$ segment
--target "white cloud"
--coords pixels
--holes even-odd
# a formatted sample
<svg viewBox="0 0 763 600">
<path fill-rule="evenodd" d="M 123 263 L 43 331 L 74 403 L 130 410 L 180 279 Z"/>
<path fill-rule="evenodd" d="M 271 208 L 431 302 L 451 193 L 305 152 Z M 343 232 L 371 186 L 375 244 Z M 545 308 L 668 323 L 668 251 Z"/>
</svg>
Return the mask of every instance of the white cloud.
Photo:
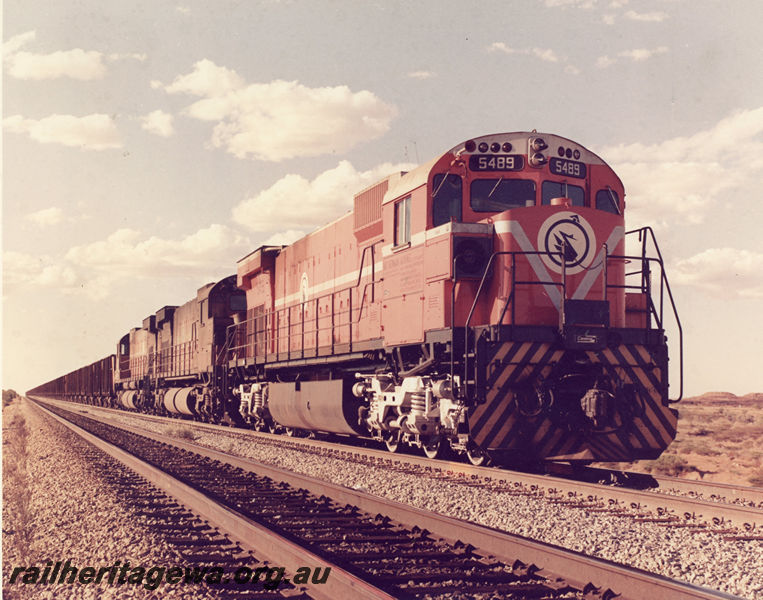
<svg viewBox="0 0 763 600">
<path fill-rule="evenodd" d="M 233 70 L 218 66 L 208 59 L 196 63 L 192 72 L 178 77 L 163 89 L 169 93 L 181 93 L 195 95 L 203 98 L 187 108 L 185 114 L 196 119 L 217 122 L 212 133 L 211 144 L 238 157 L 277 161 L 289 158 L 343 152 L 361 142 L 376 138 L 387 132 L 397 112 L 395 107 L 383 102 L 370 91 L 353 92 L 346 86 L 309 88 L 296 81 L 275 80 L 269 83 L 248 84 Z"/>
<path fill-rule="evenodd" d="M 559 62 L 559 58 L 555 52 L 551 49 L 547 49 L 535 47 L 518 49 L 507 46 L 504 42 L 493 42 L 488 48 L 488 52 L 502 52 L 508 54 L 516 54 L 533 56 L 547 62 Z"/>
<path fill-rule="evenodd" d="M 341 161 L 336 167 L 322 173 L 311 181 L 297 174 L 286 175 L 271 186 L 254 196 L 242 202 L 233 209 L 233 219 L 238 223 L 254 231 L 265 232 L 287 230 L 296 230 L 308 231 L 333 220 L 352 208 L 353 197 L 357 192 L 391 174 L 412 168 L 411 164 L 384 164 L 367 171 L 359 172 L 347 161 Z"/>
<path fill-rule="evenodd" d="M 108 59 L 111 61 L 128 60 L 135 60 L 139 62 L 144 62 L 148 59 L 148 55 L 144 53 L 113 53 L 108 55 Z"/>
<path fill-rule="evenodd" d="M 598 68 L 606 68 L 616 63 L 617 59 L 610 58 L 609 56 L 602 56 L 597 58 L 596 65 Z"/>
<path fill-rule="evenodd" d="M 65 256 L 66 260 L 83 268 L 121 273 L 120 277 L 126 273 L 135 276 L 145 278 L 192 273 L 216 269 L 224 258 L 228 258 L 232 248 L 236 248 L 236 255 L 248 244 L 243 236 L 223 225 L 214 224 L 178 240 L 168 240 L 153 236 L 145 240 L 140 232 L 130 229 L 119 229 L 104 240 L 81 246 L 72 247 Z"/>
<path fill-rule="evenodd" d="M 3 120 L 3 125 L 6 130 L 16 133 L 26 133 L 32 139 L 40 143 L 53 143 L 85 149 L 98 150 L 117 148 L 122 146 L 120 135 L 112 118 L 104 114 L 93 114 L 82 117 L 55 114 L 39 120 L 27 119 L 19 115 L 14 115 Z"/>
<path fill-rule="evenodd" d="M 19 287 L 32 288 L 54 287 L 66 293 L 83 292 L 94 298 L 105 298 L 117 284 L 128 279 L 136 283 L 143 280 L 195 277 L 200 279 L 220 276 L 235 269 L 235 261 L 251 249 L 252 244 L 248 239 L 229 227 L 215 224 L 179 239 L 145 238 L 140 232 L 130 229 L 117 230 L 105 239 L 71 248 L 63 257 L 37 256 L 15 252 L 4 252 L 3 259 L 5 289 L 11 291 Z"/>
<path fill-rule="evenodd" d="M 3 44 L 3 58 L 8 74 L 12 77 L 23 80 L 47 80 L 67 77 L 73 79 L 83 81 L 89 81 L 103 78 L 107 71 L 104 62 L 104 57 L 111 62 L 128 59 L 143 62 L 147 60 L 147 55 L 140 53 L 113 53 L 106 56 L 100 52 L 92 50 L 88 51 L 78 48 L 67 50 L 61 50 L 46 54 L 26 51 L 20 49 L 36 39 L 36 31 L 30 31 L 15 36 Z"/>
<path fill-rule="evenodd" d="M 634 62 L 641 62 L 649 59 L 655 56 L 669 52 L 669 48 L 665 46 L 660 46 L 653 49 L 635 49 L 622 51 L 617 54 L 617 57 L 629 59 Z M 612 58 L 608 56 L 602 56 L 597 59 L 596 64 L 597 68 L 606 68 L 618 62 L 618 58 Z"/>
<path fill-rule="evenodd" d="M 670 267 L 671 280 L 678 284 L 694 287 L 723 297 L 756 298 L 763 298 L 763 253 L 727 247 L 725 248 L 710 248 L 696 255 L 678 261 Z"/>
<path fill-rule="evenodd" d="M 164 88 L 169 93 L 184 93 L 201 96 L 217 97 L 226 95 L 244 87 L 245 81 L 233 70 L 217 66 L 214 62 L 205 59 L 195 63 L 194 69 L 191 73 L 179 76 L 169 85 Z"/>
<path fill-rule="evenodd" d="M 74 289 L 78 284 L 78 276 L 74 268 L 67 265 L 62 265 L 59 258 L 55 258 L 48 256 L 34 256 L 12 251 L 4 251 L 3 256 L 3 285 L 4 293 L 10 293 L 21 287 L 53 287 L 63 289 Z"/>
<path fill-rule="evenodd" d="M 44 209 L 25 215 L 25 219 L 41 227 L 56 225 L 64 220 L 64 214 L 61 208 L 55 207 L 49 207 L 51 208 Z"/>
<path fill-rule="evenodd" d="M 503 42 L 495 42 L 487 47 L 487 51 L 493 53 L 498 52 L 510 55 L 530 56 L 545 62 L 554 63 L 560 63 L 565 65 L 564 68 L 565 73 L 572 75 L 578 75 L 582 71 L 576 66 L 568 63 L 568 57 L 560 57 L 553 49 L 536 47 L 516 48 L 511 47 Z"/>
<path fill-rule="evenodd" d="M 407 75 L 408 78 L 424 80 L 434 78 L 437 76 L 435 72 L 431 71 L 423 70 L 410 72 Z"/>
<path fill-rule="evenodd" d="M 3 56 L 7 57 L 18 51 L 23 46 L 36 39 L 36 31 L 32 30 L 15 36 L 3 43 Z"/>
<path fill-rule="evenodd" d="M 723 200 L 731 189 L 755 189 L 763 176 L 763 107 L 756 109 L 739 112 L 722 120 L 711 128 L 687 137 L 679 137 L 648 145 L 639 143 L 605 148 L 601 152 L 623 180 L 628 195 L 627 207 L 630 224 L 656 223 L 664 225 L 679 222 L 700 223 L 713 207 Z"/>
<path fill-rule="evenodd" d="M 140 118 L 141 120 L 143 129 L 161 137 L 169 137 L 174 134 L 173 119 L 173 115 L 160 110 L 156 110 Z"/>
<path fill-rule="evenodd" d="M 25 80 L 42 80 L 66 77 L 83 81 L 99 79 L 105 75 L 106 71 L 101 52 L 87 51 L 78 48 L 66 51 L 58 51 L 48 54 L 40 54 L 22 51 L 18 51 L 6 57 L 9 75 L 15 78 Z"/>
<path fill-rule="evenodd" d="M 638 13 L 632 10 L 627 12 L 623 15 L 627 18 L 631 20 L 646 22 L 661 22 L 667 19 L 670 16 L 666 13 L 661 11 L 650 12 L 646 13 Z"/>
<path fill-rule="evenodd" d="M 271 246 L 286 245 L 290 245 L 304 236 L 306 232 L 299 230 L 286 230 L 288 231 L 279 232 L 274 234 L 260 244 L 261 245 Z"/>
<path fill-rule="evenodd" d="M 616 20 L 616 18 L 614 15 L 606 14 L 602 16 L 602 22 L 606 25 L 614 25 Z"/>
<path fill-rule="evenodd" d="M 667 53 L 669 49 L 665 46 L 661 46 L 653 49 L 636 49 L 625 51 L 618 53 L 619 57 L 629 58 L 635 62 L 643 61 L 653 57 L 654 56 Z"/>
</svg>

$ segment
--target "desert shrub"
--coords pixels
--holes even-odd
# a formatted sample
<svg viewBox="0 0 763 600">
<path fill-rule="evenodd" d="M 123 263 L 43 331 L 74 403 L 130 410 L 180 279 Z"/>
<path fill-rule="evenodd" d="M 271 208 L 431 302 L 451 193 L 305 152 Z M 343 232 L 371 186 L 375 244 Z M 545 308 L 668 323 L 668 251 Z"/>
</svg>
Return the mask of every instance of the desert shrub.
<svg viewBox="0 0 763 600">
<path fill-rule="evenodd" d="M 190 428 L 181 426 L 176 426 L 167 430 L 167 434 L 171 436 L 192 441 L 196 440 L 196 435 Z"/>
<path fill-rule="evenodd" d="M 751 474 L 748 480 L 751 485 L 759 487 L 763 487 L 763 468 L 758 468 Z"/>
<path fill-rule="evenodd" d="M 27 446 L 29 431 L 24 418 L 17 414 L 8 425 L 4 437 L 8 447 L 3 453 L 3 498 L 7 511 L 7 520 L 3 525 L 3 533 L 12 532 L 14 536 L 13 541 L 20 553 L 22 558 L 26 558 L 32 553 L 33 529 L 33 514 L 31 508 L 31 487 L 29 479 L 28 466 L 29 455 Z"/>
<path fill-rule="evenodd" d="M 696 467 L 689 464 L 687 460 L 675 454 L 664 454 L 650 464 L 652 474 L 672 476 L 679 476 L 696 470 Z"/>
<path fill-rule="evenodd" d="M 679 451 L 684 454 L 691 453 L 706 456 L 718 456 L 722 454 L 715 444 L 706 440 L 689 440 L 684 443 Z"/>
<path fill-rule="evenodd" d="M 707 436 L 711 434 L 712 432 L 713 431 L 706 428 L 702 427 L 694 431 L 688 432 L 693 436 L 699 436 L 697 437 Z"/>
<path fill-rule="evenodd" d="M 3 406 L 10 404 L 15 398 L 19 397 L 17 393 L 11 389 L 3 390 L 2 393 Z"/>
</svg>

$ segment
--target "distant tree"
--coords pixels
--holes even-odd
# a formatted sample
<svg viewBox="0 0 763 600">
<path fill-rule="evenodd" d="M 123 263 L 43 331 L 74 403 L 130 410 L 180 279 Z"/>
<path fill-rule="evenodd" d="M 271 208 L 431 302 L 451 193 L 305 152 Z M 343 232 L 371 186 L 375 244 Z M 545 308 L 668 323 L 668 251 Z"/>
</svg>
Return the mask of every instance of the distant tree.
<svg viewBox="0 0 763 600">
<path fill-rule="evenodd" d="M 19 395 L 14 391 L 15 390 L 9 389 L 7 390 L 3 390 L 2 392 L 2 396 L 3 404 L 7 404 L 9 403 Z"/>
</svg>

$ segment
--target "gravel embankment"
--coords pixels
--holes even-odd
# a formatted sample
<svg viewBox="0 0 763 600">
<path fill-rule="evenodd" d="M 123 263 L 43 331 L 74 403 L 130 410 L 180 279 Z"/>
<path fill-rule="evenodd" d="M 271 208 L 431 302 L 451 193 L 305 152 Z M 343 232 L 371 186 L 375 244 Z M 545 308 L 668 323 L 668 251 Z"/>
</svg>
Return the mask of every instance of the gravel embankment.
<svg viewBox="0 0 763 600">
<path fill-rule="evenodd" d="M 26 599 L 154 599 L 185 600 L 220 597 L 202 586 L 190 584 L 161 584 L 154 592 L 139 584 L 77 583 L 45 584 L 23 583 L 21 574 L 13 585 L 8 582 L 14 567 L 39 566 L 41 576 L 48 560 L 54 566 L 56 562 L 71 559 L 71 566 L 103 568 L 128 561 L 134 567 L 163 567 L 186 566 L 164 539 L 142 524 L 120 496 L 116 486 L 99 476 L 99 470 L 106 468 L 114 469 L 114 463 L 87 464 L 81 453 L 87 444 L 62 426 L 45 417 L 25 402 L 16 400 L 3 410 L 3 598 Z"/>
<path fill-rule="evenodd" d="M 190 423 L 166 424 L 154 423 L 124 415 L 117 418 L 130 424 L 159 432 L 188 436 L 190 431 L 196 443 L 392 499 L 425 509 L 478 523 L 642 569 L 746 598 L 763 599 L 763 541 L 723 541 L 719 536 L 706 533 L 693 533 L 686 529 L 666 528 L 653 523 L 640 523 L 628 518 L 550 504 L 541 499 L 514 495 L 470 487 L 466 485 L 348 463 L 340 460 L 267 444 L 254 445 L 226 432 L 212 433 Z"/>
</svg>

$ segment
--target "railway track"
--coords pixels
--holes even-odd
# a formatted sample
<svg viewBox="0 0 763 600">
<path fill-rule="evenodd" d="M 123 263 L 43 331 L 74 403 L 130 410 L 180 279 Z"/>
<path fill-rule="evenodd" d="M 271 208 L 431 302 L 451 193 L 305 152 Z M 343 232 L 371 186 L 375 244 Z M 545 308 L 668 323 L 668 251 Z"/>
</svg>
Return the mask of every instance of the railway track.
<svg viewBox="0 0 763 600">
<path fill-rule="evenodd" d="M 79 425 L 67 425 L 79 431 L 81 425 L 124 449 L 115 449 L 92 433 L 86 434 L 92 442 L 106 447 L 145 477 L 149 477 L 184 505 L 193 504 L 193 510 L 243 547 L 267 538 L 269 559 L 285 565 L 321 564 L 332 569 L 326 585 L 309 589 L 314 597 L 353 598 L 479 597 L 483 594 L 499 593 L 506 597 L 543 597 L 628 598 L 729 598 L 733 597 L 537 542 L 410 507 L 188 443 L 123 425 L 118 427 L 78 413 L 54 409 Z"/>
<path fill-rule="evenodd" d="M 479 467 L 460 462 L 436 461 L 409 454 L 396 454 L 357 445 L 344 445 L 312 439 L 291 438 L 203 423 L 183 421 L 187 425 L 205 430 L 221 432 L 241 438 L 315 454 L 330 456 L 374 467 L 380 466 L 426 477 L 434 477 L 491 490 L 544 495 L 552 502 L 588 510 L 628 516 L 639 521 L 647 520 L 659 523 L 668 528 L 677 527 L 699 532 L 713 532 L 728 540 L 763 540 L 763 489 L 673 478 L 645 476 L 639 473 L 625 474 L 604 469 L 587 468 L 573 472 L 563 469 L 558 476 L 536 474 L 489 467 Z M 128 413 L 144 421 L 177 423 L 177 419 Z M 118 416 L 125 416 L 124 411 L 89 407 L 81 410 L 104 410 Z"/>
</svg>

